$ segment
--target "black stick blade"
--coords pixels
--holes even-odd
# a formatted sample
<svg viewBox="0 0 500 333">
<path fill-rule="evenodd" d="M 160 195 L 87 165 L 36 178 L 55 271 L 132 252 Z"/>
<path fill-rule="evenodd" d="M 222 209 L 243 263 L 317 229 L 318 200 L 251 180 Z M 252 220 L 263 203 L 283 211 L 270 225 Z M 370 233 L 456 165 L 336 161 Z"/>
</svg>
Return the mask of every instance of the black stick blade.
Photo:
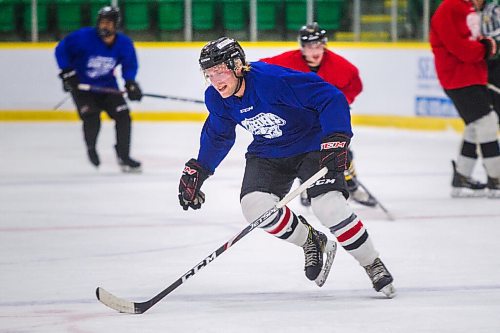
<svg viewBox="0 0 500 333">
<path fill-rule="evenodd" d="M 110 308 L 122 313 L 134 314 L 140 313 L 144 312 L 139 309 L 136 309 L 140 311 L 136 311 L 135 303 L 119 298 L 108 292 L 104 289 L 99 286 L 96 290 L 96 295 L 98 300 L 102 303 Z"/>
</svg>

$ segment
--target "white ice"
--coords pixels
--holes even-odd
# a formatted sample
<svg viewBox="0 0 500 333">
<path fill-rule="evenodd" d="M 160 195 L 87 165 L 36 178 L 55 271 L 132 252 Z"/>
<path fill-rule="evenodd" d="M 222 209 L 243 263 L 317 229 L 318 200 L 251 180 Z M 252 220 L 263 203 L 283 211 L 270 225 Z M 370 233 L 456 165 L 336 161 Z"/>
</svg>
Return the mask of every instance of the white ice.
<svg viewBox="0 0 500 333">
<path fill-rule="evenodd" d="M 303 250 L 257 230 L 253 231 L 144 314 L 134 315 L 118 313 L 97 301 L 94 290 L 99 286 L 130 301 L 145 301 L 168 286 L 246 226 L 239 207 L 239 191 L 244 165 L 244 152 L 250 136 L 238 130 L 240 138 L 230 154 L 204 186 L 208 201 L 200 211 L 183 211 L 177 201 L 178 180 L 185 161 L 196 156 L 201 123 L 134 123 L 132 156 L 143 161 L 144 171 L 141 175 L 122 174 L 117 168 L 113 149 L 115 131 L 111 122 L 104 122 L 98 145 L 102 163 L 98 172 L 87 162 L 79 123 L 0 123 L 0 332 L 18 333 L 45 332 L 93 333 L 98 332 L 361 332 L 451 332 L 500 332 L 500 199 L 450 199 L 451 161 L 458 151 L 460 135 L 452 131 L 424 132 L 379 128 L 357 127 L 353 145 L 359 178 L 397 219 L 390 222 L 382 210 L 352 204 L 367 228 L 386 265 L 394 275 L 398 297 L 386 300 L 374 291 L 363 269 L 343 249 L 339 249 L 330 277 L 322 289 L 303 276 Z M 289 206 L 324 231 L 312 214 L 295 199 Z M 476 177 L 484 177 L 484 172 L 478 167 Z"/>
</svg>

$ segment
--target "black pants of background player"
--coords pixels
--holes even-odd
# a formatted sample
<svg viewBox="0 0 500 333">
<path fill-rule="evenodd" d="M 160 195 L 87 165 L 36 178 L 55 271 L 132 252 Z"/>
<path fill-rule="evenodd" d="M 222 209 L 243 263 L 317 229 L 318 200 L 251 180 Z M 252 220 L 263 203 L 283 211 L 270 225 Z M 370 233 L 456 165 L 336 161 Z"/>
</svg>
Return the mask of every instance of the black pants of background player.
<svg viewBox="0 0 500 333">
<path fill-rule="evenodd" d="M 105 94 L 82 91 L 76 91 L 71 94 L 77 107 L 79 116 L 83 123 L 83 130 L 85 142 L 88 149 L 95 149 L 99 132 L 101 127 L 101 119 L 100 115 L 103 110 L 115 121 L 116 141 L 116 149 L 117 155 L 124 160 L 129 159 L 131 136 L 131 120 L 129 108 L 123 96 L 111 94 Z"/>
<path fill-rule="evenodd" d="M 500 88 L 500 59 L 493 59 L 488 61 L 488 82 L 499 88 Z M 490 90 L 490 94 L 493 102 L 493 106 L 495 110 L 499 116 L 499 123 L 500 121 L 500 93 Z"/>
</svg>

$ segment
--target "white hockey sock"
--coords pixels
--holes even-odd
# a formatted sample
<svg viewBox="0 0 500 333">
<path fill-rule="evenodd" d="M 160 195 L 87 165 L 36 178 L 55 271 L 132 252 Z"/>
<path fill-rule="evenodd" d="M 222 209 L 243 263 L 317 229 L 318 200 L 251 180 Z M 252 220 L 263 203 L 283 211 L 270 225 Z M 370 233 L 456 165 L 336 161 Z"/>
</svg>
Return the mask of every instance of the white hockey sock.
<svg viewBox="0 0 500 333">
<path fill-rule="evenodd" d="M 457 171 L 462 174 L 469 177 L 472 173 L 475 162 L 474 156 L 478 157 L 475 153 L 476 145 L 479 145 L 485 168 L 488 176 L 495 178 L 500 177 L 500 159 L 499 146 L 497 134 L 498 130 L 498 117 L 495 111 L 491 111 L 490 113 L 466 125 L 464 132 L 464 142 L 461 153 L 457 161 Z M 465 143 L 469 146 L 466 153 L 464 147 Z"/>
<path fill-rule="evenodd" d="M 313 211 L 323 225 L 329 228 L 331 232 L 335 235 L 338 241 L 346 251 L 350 254 L 363 266 L 371 264 L 379 255 L 374 246 L 368 233 L 360 219 L 354 213 L 341 193 L 336 191 L 332 191 L 312 199 L 312 205 Z"/>
<path fill-rule="evenodd" d="M 473 173 L 474 167 L 477 161 L 477 159 L 472 158 L 464 156 L 465 155 L 461 154 L 457 157 L 456 166 L 457 172 L 464 176 L 469 177 L 471 177 L 472 173 Z"/>
<path fill-rule="evenodd" d="M 306 242 L 309 230 L 288 207 L 285 206 L 276 213 L 272 215 L 261 224 L 260 227 L 274 236 L 296 245 L 301 246 Z M 251 223 L 265 212 L 273 207 L 279 200 L 279 198 L 272 194 L 261 192 L 253 192 L 244 196 L 241 201 L 241 205 L 243 213 L 248 222 Z"/>
<path fill-rule="evenodd" d="M 480 150 L 483 158 L 483 163 L 489 177 L 496 178 L 500 178 L 500 150 L 497 133 L 499 129 L 498 124 L 498 115 L 493 111 L 476 121 L 475 121 L 478 131 L 477 137 L 480 146 Z"/>
<path fill-rule="evenodd" d="M 308 234 L 309 230 L 287 206 L 286 206 L 281 209 L 276 217 L 269 223 L 260 227 L 267 232 L 279 238 L 302 247 L 306 241 Z"/>
<path fill-rule="evenodd" d="M 375 249 L 370 237 L 361 220 L 353 213 L 350 217 L 331 227 L 330 230 L 336 237 L 338 241 L 347 252 L 349 253 L 363 266 L 371 264 L 380 255 Z"/>
</svg>

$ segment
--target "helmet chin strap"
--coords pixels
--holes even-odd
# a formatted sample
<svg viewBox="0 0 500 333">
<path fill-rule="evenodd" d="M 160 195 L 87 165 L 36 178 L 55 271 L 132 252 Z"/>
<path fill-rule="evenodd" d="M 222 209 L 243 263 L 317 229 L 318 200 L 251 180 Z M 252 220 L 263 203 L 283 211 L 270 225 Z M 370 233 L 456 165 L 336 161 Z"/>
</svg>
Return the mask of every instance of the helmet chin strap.
<svg viewBox="0 0 500 333">
<path fill-rule="evenodd" d="M 236 95 L 237 92 L 241 89 L 244 77 L 242 76 L 237 76 L 235 71 L 233 69 L 233 72 L 238 79 L 238 83 L 232 95 Z"/>
</svg>

